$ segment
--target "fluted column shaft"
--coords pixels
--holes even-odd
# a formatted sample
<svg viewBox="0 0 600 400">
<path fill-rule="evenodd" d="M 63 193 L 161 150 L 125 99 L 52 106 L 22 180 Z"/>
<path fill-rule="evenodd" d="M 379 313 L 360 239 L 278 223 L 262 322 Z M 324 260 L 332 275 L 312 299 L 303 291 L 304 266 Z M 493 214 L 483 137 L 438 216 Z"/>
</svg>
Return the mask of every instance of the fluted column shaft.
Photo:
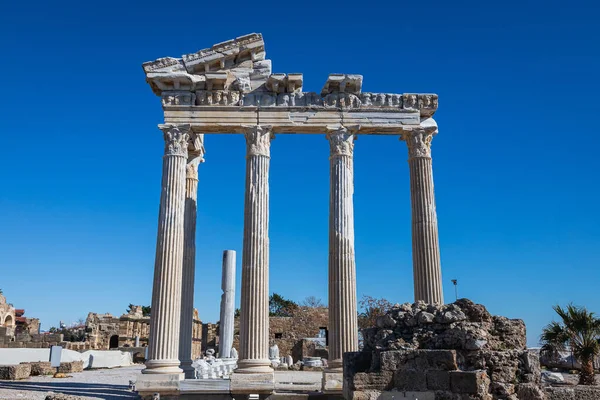
<svg viewBox="0 0 600 400">
<path fill-rule="evenodd" d="M 186 165 L 188 153 L 189 126 L 160 125 L 165 141 L 165 150 L 163 160 L 163 169 L 154 275 L 151 310 L 148 358 L 143 374 L 160 374 L 181 373 L 178 356 L 181 303 L 181 287 L 184 241 L 184 224 L 186 180 Z"/>
<path fill-rule="evenodd" d="M 186 169 L 185 217 L 184 218 L 184 240 L 183 263 L 181 294 L 180 330 L 179 341 L 179 359 L 186 378 L 193 379 L 195 376 L 195 370 L 192 365 L 193 308 L 194 298 L 195 268 L 195 263 L 196 247 L 195 243 L 197 216 L 198 167 L 199 163 L 203 162 L 204 147 L 203 146 L 198 150 L 189 152 Z M 203 135 L 197 135 L 199 143 L 203 143 Z"/>
<path fill-rule="evenodd" d="M 409 155 L 410 183 L 412 214 L 412 246 L 415 301 L 422 300 L 428 303 L 443 304 L 443 297 L 437 216 L 435 203 L 431 153 L 431 141 L 434 133 L 421 129 L 406 132 L 403 138 L 407 143 Z"/>
<path fill-rule="evenodd" d="M 244 230 L 242 264 L 241 312 L 240 329 L 240 349 L 237 373 L 260 373 L 272 371 L 268 354 L 269 320 L 269 239 L 268 235 L 269 199 L 269 176 L 271 127 L 265 126 L 248 126 L 245 132 L 247 146 Z"/>
<path fill-rule="evenodd" d="M 328 347 L 329 353 L 328 370 L 333 372 L 342 371 L 342 359 L 345 352 L 358 351 L 358 338 L 355 259 L 354 242 L 354 223 L 353 200 L 354 185 L 353 180 L 353 147 L 354 135 L 344 128 L 337 128 L 328 132 L 327 137 L 330 143 L 330 194 L 329 217 L 329 321 Z"/>
<path fill-rule="evenodd" d="M 222 275 L 222 282 L 221 286 L 223 291 L 221 298 L 220 318 L 219 329 L 219 358 L 230 358 L 233 344 L 234 333 L 235 305 L 235 296 L 236 252 L 233 250 L 226 250 L 223 252 Z"/>
</svg>

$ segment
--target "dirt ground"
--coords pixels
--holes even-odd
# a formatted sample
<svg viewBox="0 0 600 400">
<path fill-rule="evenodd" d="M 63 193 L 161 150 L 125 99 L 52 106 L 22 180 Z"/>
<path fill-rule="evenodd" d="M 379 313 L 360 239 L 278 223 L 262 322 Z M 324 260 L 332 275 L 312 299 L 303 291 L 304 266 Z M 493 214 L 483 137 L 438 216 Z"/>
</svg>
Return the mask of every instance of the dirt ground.
<svg viewBox="0 0 600 400">
<path fill-rule="evenodd" d="M 51 392 L 75 395 L 91 400 L 93 399 L 112 400 L 137 399 L 137 395 L 129 390 L 129 381 L 137 378 L 144 367 L 143 365 L 135 365 L 135 366 L 112 369 L 92 370 L 79 373 L 72 373 L 70 378 L 56 379 L 51 376 L 37 376 L 21 381 L 0 381 L 0 400 L 43 400 Z"/>
</svg>

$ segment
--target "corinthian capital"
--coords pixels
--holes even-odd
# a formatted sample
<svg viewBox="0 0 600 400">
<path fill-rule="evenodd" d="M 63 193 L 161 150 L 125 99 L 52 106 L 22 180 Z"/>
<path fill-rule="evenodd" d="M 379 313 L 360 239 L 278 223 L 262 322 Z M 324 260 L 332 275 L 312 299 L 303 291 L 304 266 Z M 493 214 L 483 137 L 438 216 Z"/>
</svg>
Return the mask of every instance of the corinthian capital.
<svg viewBox="0 0 600 400">
<path fill-rule="evenodd" d="M 164 156 L 171 156 L 169 155 L 188 157 L 188 146 L 191 130 L 190 125 L 186 124 L 184 125 L 159 125 L 159 127 L 163 132 L 165 143 L 165 147 Z"/>
<path fill-rule="evenodd" d="M 353 156 L 354 141 L 356 137 L 354 134 L 359 128 L 358 126 L 348 127 L 334 126 L 336 127 L 327 127 L 327 132 L 326 137 L 330 143 L 330 157 L 345 156 Z"/>
<path fill-rule="evenodd" d="M 415 130 L 406 131 L 403 135 L 401 139 L 406 141 L 408 147 L 409 159 L 415 158 L 426 157 L 431 158 L 431 143 L 434 133 L 428 130 L 422 129 L 413 129 Z"/>
<path fill-rule="evenodd" d="M 204 162 L 204 159 L 201 154 L 197 151 L 189 151 L 188 156 L 188 160 L 186 166 L 186 178 L 190 179 L 194 179 L 198 180 L 198 167 L 200 163 Z"/>
<path fill-rule="evenodd" d="M 272 133 L 272 126 L 268 125 L 253 125 L 249 126 L 244 126 L 247 148 L 247 157 L 257 155 L 268 157 L 270 157 L 270 142 L 274 137 Z"/>
</svg>

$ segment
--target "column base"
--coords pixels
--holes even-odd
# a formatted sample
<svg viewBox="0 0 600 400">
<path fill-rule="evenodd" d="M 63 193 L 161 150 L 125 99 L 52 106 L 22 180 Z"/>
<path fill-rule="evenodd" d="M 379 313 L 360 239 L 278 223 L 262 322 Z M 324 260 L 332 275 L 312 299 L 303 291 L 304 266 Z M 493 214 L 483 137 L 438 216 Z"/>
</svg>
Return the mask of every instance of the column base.
<svg viewBox="0 0 600 400">
<path fill-rule="evenodd" d="M 271 371 L 266 373 L 239 373 L 239 368 L 231 375 L 230 388 L 232 394 L 268 394 L 273 393 L 275 388 L 274 372 L 271 368 Z"/>
<path fill-rule="evenodd" d="M 342 373 L 343 371 L 343 360 L 341 357 L 340 359 L 328 360 L 328 366 L 325 370 L 326 372 L 337 373 Z"/>
<path fill-rule="evenodd" d="M 328 370 L 323 371 L 322 384 L 322 389 L 323 393 L 336 394 L 341 394 L 343 390 L 343 372 L 332 372 Z"/>
<path fill-rule="evenodd" d="M 238 367 L 234 372 L 244 374 L 254 374 L 273 373 L 274 370 L 271 366 L 271 361 L 268 359 L 247 359 L 245 360 L 238 360 Z"/>
<path fill-rule="evenodd" d="M 145 362 L 146 368 L 142 370 L 142 374 L 182 374 L 183 370 L 179 367 L 180 363 L 179 360 L 149 360 Z"/>
<path fill-rule="evenodd" d="M 148 374 L 139 376 L 135 383 L 135 389 L 141 398 L 152 398 L 153 393 L 159 393 L 163 396 L 171 396 L 175 397 L 178 396 L 180 389 L 180 383 L 184 378 L 183 373 L 174 374 L 159 373 L 155 374 Z"/>
</svg>

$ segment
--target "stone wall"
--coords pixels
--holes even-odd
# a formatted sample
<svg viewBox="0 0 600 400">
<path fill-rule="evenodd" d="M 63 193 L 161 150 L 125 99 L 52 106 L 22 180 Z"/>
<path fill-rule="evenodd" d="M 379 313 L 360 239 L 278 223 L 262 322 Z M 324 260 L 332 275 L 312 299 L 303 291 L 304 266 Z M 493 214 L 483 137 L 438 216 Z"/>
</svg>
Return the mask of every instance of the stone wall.
<svg viewBox="0 0 600 400">
<path fill-rule="evenodd" d="M 139 337 L 139 345 L 143 347 L 148 345 L 149 332 L 150 328 L 150 317 L 143 315 L 142 306 L 134 306 L 130 312 L 119 317 L 115 317 L 110 314 L 105 314 L 89 313 L 86 322 L 86 328 L 88 332 L 88 339 L 92 344 L 93 348 L 97 349 L 106 350 L 111 348 L 111 338 L 113 339 L 112 348 L 125 347 L 131 347 L 135 346 L 136 337 Z M 193 342 L 195 345 L 195 351 L 193 345 L 193 350 L 200 354 L 199 346 L 201 335 L 201 328 L 202 324 L 198 317 L 198 312 L 194 309 L 193 336 Z"/>
<path fill-rule="evenodd" d="M 416 398 L 447 399 L 480 399 L 541 400 L 545 398 L 540 386 L 540 369 L 538 355 L 527 350 L 524 321 L 489 315 L 485 307 L 462 298 L 455 303 L 441 306 L 422 303 L 397 305 L 385 315 L 377 319 L 377 326 L 363 331 L 364 351 L 344 354 L 344 394 L 346 399 L 367 399 L 398 392 L 409 393 Z"/>
<path fill-rule="evenodd" d="M 280 352 L 280 356 L 292 355 L 294 361 L 300 360 L 305 356 L 314 356 L 327 358 L 327 353 L 325 349 L 321 349 L 312 342 L 304 341 L 305 338 L 314 338 L 318 336 L 320 332 L 320 328 L 328 329 L 328 309 L 324 307 L 312 308 L 314 307 L 298 307 L 291 317 L 269 317 L 269 337 L 270 343 L 274 343 L 278 345 Z M 239 350 L 239 318 L 235 318 L 233 347 Z"/>
<path fill-rule="evenodd" d="M 53 345 L 64 345 L 70 342 L 63 342 L 63 334 L 31 334 L 24 333 L 13 336 L 4 336 L 0 334 L 0 348 L 48 348 Z"/>
<path fill-rule="evenodd" d="M 0 327 L 4 327 L 13 328 L 15 327 L 16 321 L 15 309 L 12 305 L 7 303 L 6 298 L 0 293 Z"/>
</svg>

